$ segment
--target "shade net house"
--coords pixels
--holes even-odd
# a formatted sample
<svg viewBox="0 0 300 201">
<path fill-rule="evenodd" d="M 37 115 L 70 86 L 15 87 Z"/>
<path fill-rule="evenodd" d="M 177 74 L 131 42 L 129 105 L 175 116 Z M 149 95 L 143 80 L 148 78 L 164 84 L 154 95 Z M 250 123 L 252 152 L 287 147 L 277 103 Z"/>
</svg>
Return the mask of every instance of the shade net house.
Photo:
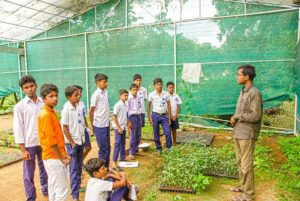
<svg viewBox="0 0 300 201">
<path fill-rule="evenodd" d="M 112 107 L 118 98 L 118 89 L 128 88 L 134 74 L 138 73 L 143 76 L 143 85 L 149 90 L 153 89 L 152 79 L 160 76 L 165 83 L 173 81 L 176 87 L 176 92 L 184 99 L 181 111 L 182 115 L 189 116 L 206 114 L 221 115 L 233 115 L 240 89 L 235 82 L 237 67 L 244 64 L 251 64 L 255 66 L 258 74 L 255 83 L 262 93 L 265 109 L 277 106 L 283 101 L 295 99 L 300 95 L 300 54 L 298 45 L 298 27 L 299 9 L 295 6 L 286 6 L 264 2 L 211 0 L 122 0 L 92 1 L 84 4 L 79 1 L 72 4 L 64 1 L 50 0 L 37 1 L 31 0 L 2 0 L 0 7 L 0 40 L 0 97 L 15 92 L 22 96 L 17 80 L 26 73 L 35 77 L 39 85 L 50 82 L 55 83 L 60 89 L 60 100 L 57 109 L 61 109 L 65 100 L 63 91 L 66 86 L 76 84 L 83 87 L 83 100 L 88 106 L 91 95 L 96 88 L 94 77 L 96 73 L 106 73 L 109 77 L 109 94 Z M 300 104 L 295 109 L 295 131 L 300 133 Z M 84 13 L 78 14 L 78 9 L 86 9 Z M 201 122 L 213 126 L 212 122 Z"/>
</svg>

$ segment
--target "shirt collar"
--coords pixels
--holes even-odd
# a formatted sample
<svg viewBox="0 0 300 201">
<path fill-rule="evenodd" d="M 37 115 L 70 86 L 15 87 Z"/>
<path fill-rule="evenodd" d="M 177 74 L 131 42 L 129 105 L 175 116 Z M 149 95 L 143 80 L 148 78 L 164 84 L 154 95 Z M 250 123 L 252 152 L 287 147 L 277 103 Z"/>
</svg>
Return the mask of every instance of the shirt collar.
<svg viewBox="0 0 300 201">
<path fill-rule="evenodd" d="M 243 89 L 242 88 L 243 92 L 248 92 L 254 85 L 252 83 L 251 85 L 246 88 L 245 86 Z"/>
<path fill-rule="evenodd" d="M 31 100 L 28 96 L 24 96 L 26 97 L 24 98 L 26 103 L 31 102 L 33 102 L 32 99 Z M 43 103 L 42 99 L 41 98 L 37 96 L 37 100 L 36 103 L 39 102 L 39 103 Z"/>
<path fill-rule="evenodd" d="M 54 113 L 54 109 L 45 104 L 43 107 L 44 109 L 50 112 Z"/>
<path fill-rule="evenodd" d="M 71 101 L 68 101 L 66 106 L 67 106 L 68 109 L 72 109 L 76 110 L 76 108 L 69 102 Z M 78 107 L 78 104 L 76 104 L 76 107 Z"/>
<path fill-rule="evenodd" d="M 106 89 L 103 89 L 103 90 L 99 88 L 98 89 L 100 93 L 105 93 L 106 91 Z"/>
</svg>

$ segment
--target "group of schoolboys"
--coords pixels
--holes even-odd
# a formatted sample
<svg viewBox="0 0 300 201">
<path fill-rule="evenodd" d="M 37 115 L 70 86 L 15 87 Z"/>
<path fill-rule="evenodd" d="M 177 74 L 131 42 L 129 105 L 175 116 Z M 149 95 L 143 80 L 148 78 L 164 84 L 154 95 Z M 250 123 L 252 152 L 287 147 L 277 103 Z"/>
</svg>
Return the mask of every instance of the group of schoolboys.
<svg viewBox="0 0 300 201">
<path fill-rule="evenodd" d="M 85 201 L 100 200 L 118 201 L 123 199 L 132 200 L 128 197 L 129 189 L 134 186 L 127 180 L 124 171 L 110 173 L 109 169 L 111 148 L 110 143 L 109 98 L 107 90 L 108 78 L 105 74 L 96 74 L 95 79 L 97 87 L 91 98 L 89 114 L 92 125 L 92 131 L 89 130 L 86 118 L 87 111 L 81 99 L 82 93 L 82 88 L 76 85 L 68 86 L 65 90 L 65 95 L 68 100 L 64 105 L 61 114 L 60 123 L 54 109 L 58 102 L 58 88 L 53 84 L 45 84 L 41 86 L 40 91 L 41 98 L 36 95 L 37 85 L 35 79 L 28 74 L 20 79 L 19 84 L 26 96 L 14 107 L 14 134 L 16 143 L 20 146 L 23 156 L 23 173 L 26 201 L 36 200 L 36 191 L 34 183 L 35 159 L 37 157 L 40 174 L 40 178 L 43 194 L 49 197 L 49 201 L 68 200 L 68 185 L 67 176 L 69 176 L 72 199 L 78 201 L 80 188 L 83 160 L 91 149 L 89 134 L 94 134 L 99 148 L 98 157 L 91 159 L 83 166 L 91 177 L 88 182 L 85 195 Z M 171 81 L 167 83 L 168 92 L 162 90 L 163 86 L 163 81 L 159 77 L 153 80 L 155 90 L 147 96 L 147 89 L 141 86 L 142 79 L 141 75 L 137 74 L 133 77 L 133 82 L 130 86 L 130 93 L 125 88 L 119 91 L 119 101 L 114 105 L 112 126 L 115 134 L 112 169 L 117 169 L 117 160 L 125 161 L 126 129 L 130 133 L 129 159 L 133 161 L 138 153 L 141 139 L 141 130 L 145 123 L 145 102 L 148 98 L 147 111 L 149 122 L 153 127 L 154 138 L 157 151 L 161 155 L 162 149 L 159 132 L 160 124 L 166 138 L 166 146 L 169 150 L 176 141 L 176 130 L 179 126 L 178 117 L 181 101 L 179 96 L 174 93 L 174 85 Z"/>
</svg>

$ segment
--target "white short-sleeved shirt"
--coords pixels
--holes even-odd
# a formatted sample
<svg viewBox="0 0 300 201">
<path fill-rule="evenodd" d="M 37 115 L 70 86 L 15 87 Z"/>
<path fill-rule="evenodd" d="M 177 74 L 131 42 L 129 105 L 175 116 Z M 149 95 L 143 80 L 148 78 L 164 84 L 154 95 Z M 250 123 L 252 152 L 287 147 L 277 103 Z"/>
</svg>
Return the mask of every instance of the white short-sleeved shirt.
<svg viewBox="0 0 300 201">
<path fill-rule="evenodd" d="M 129 116 L 134 115 L 141 114 L 142 112 L 142 102 L 144 102 L 144 100 L 143 100 L 137 96 L 135 97 L 131 94 L 129 94 L 128 101 L 127 100 L 128 108 L 128 114 Z"/>
<path fill-rule="evenodd" d="M 120 126 L 123 130 L 125 130 L 127 125 L 127 104 L 124 102 L 120 100 L 121 101 L 119 101 L 114 105 L 114 109 L 113 114 L 116 115 L 118 122 Z M 114 122 L 113 120 L 112 125 L 114 129 L 117 129 L 117 127 Z"/>
<path fill-rule="evenodd" d="M 76 107 L 76 109 L 69 101 L 67 102 L 66 102 L 61 113 L 61 124 L 63 129 L 63 125 L 65 125 L 69 126 L 69 131 L 71 135 L 71 137 L 76 144 L 81 145 L 83 144 L 85 140 L 84 129 L 85 128 L 83 120 L 82 111 L 78 104 Z M 70 142 L 68 140 L 65 135 L 65 142 L 68 143 Z"/>
<path fill-rule="evenodd" d="M 141 99 L 142 107 L 142 111 L 140 111 L 144 114 L 146 110 L 145 109 L 145 100 L 147 100 L 147 90 L 146 88 L 141 86 L 138 91 L 137 93 L 137 97 Z"/>
<path fill-rule="evenodd" d="M 91 98 L 91 107 L 95 107 L 94 115 L 93 126 L 99 127 L 101 128 L 110 126 L 109 125 L 109 99 L 108 95 L 107 90 L 101 90 L 99 87 L 93 94 Z"/>
<path fill-rule="evenodd" d="M 85 123 L 85 119 L 84 118 L 86 117 L 87 113 L 85 105 L 83 101 L 79 101 L 78 106 L 79 106 L 79 110 L 81 111 L 83 119 L 82 119 L 84 127 L 86 127 Z"/>
<path fill-rule="evenodd" d="M 178 106 L 182 104 L 181 98 L 177 94 L 173 93 L 172 95 L 170 94 L 169 93 L 170 99 L 171 111 L 171 115 L 174 116 L 176 115 Z"/>
<path fill-rule="evenodd" d="M 109 191 L 112 191 L 113 187 L 113 182 L 109 181 L 107 181 L 95 178 L 90 178 L 88 181 L 85 194 L 85 201 L 107 201 Z"/>
<path fill-rule="evenodd" d="M 13 127 L 13 131 L 15 139 L 15 143 L 20 144 L 24 144 L 26 148 L 27 147 L 31 147 L 40 145 L 38 135 L 37 115 L 42 108 L 43 107 L 43 103 L 42 98 L 38 97 L 36 102 L 32 101 L 29 97 L 26 96 L 26 97 L 16 104 L 14 108 Z"/>
<path fill-rule="evenodd" d="M 160 95 L 155 91 L 154 91 L 149 94 L 148 101 L 152 102 L 153 107 L 152 111 L 158 113 L 166 113 L 167 111 L 167 101 L 170 101 L 169 93 L 165 91 L 162 91 Z"/>
</svg>

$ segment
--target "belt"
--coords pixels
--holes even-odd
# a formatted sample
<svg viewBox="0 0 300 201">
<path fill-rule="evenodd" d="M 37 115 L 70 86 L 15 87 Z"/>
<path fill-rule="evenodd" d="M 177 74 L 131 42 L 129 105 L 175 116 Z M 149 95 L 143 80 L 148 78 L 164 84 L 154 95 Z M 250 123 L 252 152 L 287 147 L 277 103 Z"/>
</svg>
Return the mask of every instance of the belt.
<svg viewBox="0 0 300 201">
<path fill-rule="evenodd" d="M 163 113 L 151 112 L 154 114 L 161 116 L 164 116 L 168 113 Z"/>
</svg>

